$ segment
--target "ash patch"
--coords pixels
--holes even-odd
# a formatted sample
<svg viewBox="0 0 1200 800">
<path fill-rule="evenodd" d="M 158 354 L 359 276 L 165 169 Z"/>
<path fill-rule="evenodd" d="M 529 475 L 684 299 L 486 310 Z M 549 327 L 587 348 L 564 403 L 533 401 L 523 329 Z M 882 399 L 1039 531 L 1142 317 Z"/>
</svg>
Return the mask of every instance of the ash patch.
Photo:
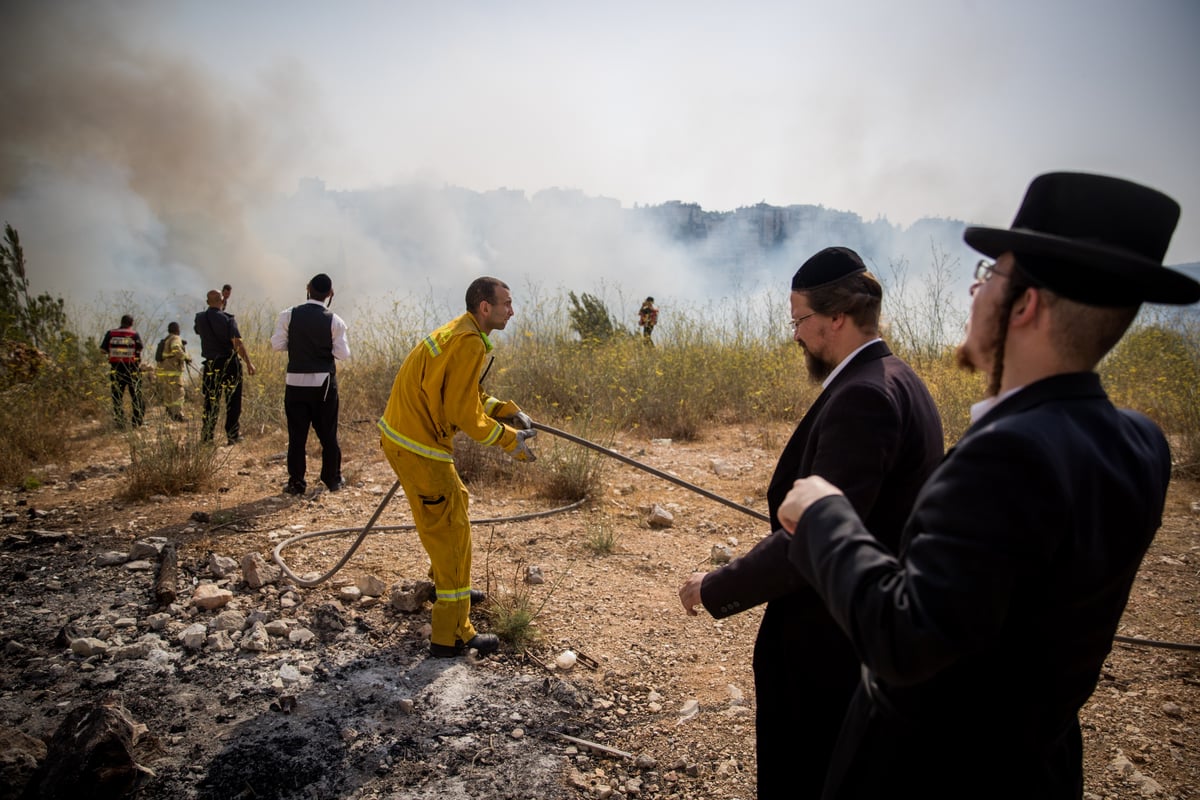
<svg viewBox="0 0 1200 800">
<path fill-rule="evenodd" d="M 546 798 L 561 797 L 563 762 L 560 747 L 536 735 L 538 731 L 568 726 L 580 697 L 544 679 L 502 673 L 494 664 L 385 653 L 377 657 L 361 658 L 330 671 L 295 698 L 289 714 L 273 710 L 238 724 L 212 759 L 195 796 L 201 800 L 244 796 L 272 800 L 353 796 L 358 789 L 402 793 L 409 798 L 499 797 Z"/>
</svg>

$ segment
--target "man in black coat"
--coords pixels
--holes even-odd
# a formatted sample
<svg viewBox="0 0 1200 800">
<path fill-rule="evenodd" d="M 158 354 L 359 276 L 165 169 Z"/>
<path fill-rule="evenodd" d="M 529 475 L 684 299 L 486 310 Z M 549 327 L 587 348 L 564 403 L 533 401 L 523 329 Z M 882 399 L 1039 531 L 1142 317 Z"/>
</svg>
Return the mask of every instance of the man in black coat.
<svg viewBox="0 0 1200 800">
<path fill-rule="evenodd" d="M 793 533 L 788 558 L 850 637 L 865 666 L 826 778 L 825 798 L 1078 798 L 1082 796 L 1082 738 L 1077 714 L 1095 687 L 1143 555 L 1160 523 L 1172 464 L 1166 440 L 1154 423 L 1139 413 L 1113 407 L 1093 369 L 1128 329 L 1142 302 L 1187 304 L 1200 300 L 1200 283 L 1160 265 L 1179 215 L 1178 204 L 1156 190 L 1104 176 L 1057 172 L 1033 180 L 1011 229 L 967 228 L 967 243 L 996 260 L 977 266 L 968 332 L 959 350 L 960 362 L 990 376 L 988 397 L 973 409 L 973 423 L 925 485 L 903 530 L 899 556 L 880 544 L 829 474 L 797 481 L 778 511 L 780 522 Z"/>
<path fill-rule="evenodd" d="M 767 603 L 754 648 L 758 798 L 819 798 L 828 760 L 861 669 L 853 648 L 813 591 L 802 583 L 787 561 L 788 540 L 775 514 L 795 479 L 815 473 L 835 475 L 884 548 L 896 548 L 902 526 L 922 484 L 941 459 L 944 444 L 941 420 L 930 394 L 917 375 L 877 337 L 882 289 L 854 251 L 836 246 L 815 254 L 794 274 L 791 296 L 793 338 L 804 347 L 809 376 L 825 384 L 822 392 L 805 415 L 781 455 L 767 493 L 773 533 L 740 558 L 715 571 L 693 574 L 680 590 L 680 598 L 689 614 L 700 604 L 717 619 Z"/>
</svg>

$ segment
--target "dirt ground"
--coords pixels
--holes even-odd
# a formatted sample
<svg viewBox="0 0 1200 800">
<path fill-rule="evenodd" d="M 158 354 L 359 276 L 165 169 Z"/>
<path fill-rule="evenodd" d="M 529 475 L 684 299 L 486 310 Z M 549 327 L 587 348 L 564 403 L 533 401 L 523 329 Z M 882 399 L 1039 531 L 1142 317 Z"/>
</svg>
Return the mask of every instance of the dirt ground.
<svg viewBox="0 0 1200 800">
<path fill-rule="evenodd" d="M 745 800 L 755 797 L 751 652 L 761 608 L 722 621 L 684 615 L 675 592 L 691 571 L 711 568 L 714 546 L 740 555 L 767 533 L 765 522 L 624 464 L 606 460 L 603 496 L 582 508 L 514 523 L 475 525 L 474 583 L 497 597 L 516 590 L 530 594 L 542 638 L 524 654 L 508 647 L 485 661 L 426 659 L 428 608 L 404 614 L 383 598 L 354 599 L 353 587 L 372 575 L 389 586 L 424 579 L 428 565 L 399 496 L 383 511 L 375 532 L 332 579 L 311 589 L 283 581 L 252 590 L 239 570 L 221 579 L 210 568 L 212 556 L 271 555 L 277 544 L 304 533 L 361 528 L 394 482 L 369 421 L 343 424 L 345 491 L 284 495 L 286 433 L 256 430 L 227 452 L 216 491 L 129 503 L 119 498 L 129 453 L 120 435 L 94 428 L 80 432 L 74 460 L 47 468 L 41 488 L 0 492 L 0 729 L 48 742 L 70 713 L 114 691 L 140 733 L 132 755 L 147 771 L 129 783 L 138 798 L 721 798 Z M 1200 798 L 1200 652 L 1117 643 L 1083 717 L 1088 797 Z M 1124 635 L 1168 642 L 1200 642 L 1200 483 L 1178 481 L 1171 490 L 1166 521 L 1143 565 L 1120 631 Z M 790 427 L 719 429 L 695 443 L 653 441 L 633 433 L 617 436 L 619 452 L 741 504 L 765 512 L 763 492 Z M 153 592 L 157 560 L 103 558 L 154 537 L 177 544 L 180 571 L 176 604 L 160 609 Z M 522 484 L 472 485 L 472 518 L 493 519 L 552 508 Z M 297 540 L 280 554 L 294 574 L 320 574 L 333 566 L 356 538 L 348 532 Z M 198 610 L 191 602 L 196 587 L 209 582 L 231 591 L 232 601 L 217 611 Z M 16 797 L 34 762 L 20 763 L 13 749 L 1 797 Z M 654 529 L 646 522 L 654 504 L 672 512 L 674 526 Z M 197 622 L 208 632 L 202 647 L 184 647 L 180 637 Z M 603 534 L 615 538 L 614 553 L 598 555 L 587 544 Z M 580 658 L 569 672 L 552 666 L 566 649 Z M 523 582 L 528 567 L 541 568 L 543 585 Z M 312 483 L 320 462 L 313 441 L 308 464 Z M 79 639 L 100 640 L 99 651 L 76 646 Z"/>
</svg>

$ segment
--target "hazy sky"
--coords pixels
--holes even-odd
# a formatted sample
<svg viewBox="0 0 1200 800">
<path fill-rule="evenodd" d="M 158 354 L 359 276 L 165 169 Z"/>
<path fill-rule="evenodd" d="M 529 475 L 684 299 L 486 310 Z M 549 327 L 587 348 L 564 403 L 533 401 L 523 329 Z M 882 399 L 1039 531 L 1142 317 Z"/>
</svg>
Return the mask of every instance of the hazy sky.
<svg viewBox="0 0 1200 800">
<path fill-rule="evenodd" d="M 186 282 L 218 230 L 234 263 L 247 247 L 256 261 L 287 260 L 262 243 L 242 245 L 263 197 L 294 191 L 300 177 L 320 177 L 330 189 L 360 189 L 419 181 L 478 190 L 569 188 L 631 206 L 683 199 L 717 211 L 755 204 L 819 204 L 905 225 L 925 215 L 1007 227 L 1032 176 L 1059 169 L 1109 173 L 1146 183 L 1173 196 L 1184 208 L 1167 263 L 1200 261 L 1200 7 L 1196 0 L 933 0 L 573 2 L 218 0 L 123 2 L 6 0 L 0 59 L 0 211 L 29 239 L 48 244 L 56 227 L 68 227 L 80 237 L 71 257 L 86 261 L 89 232 L 126 225 L 123 258 Z M 117 286 L 145 275 L 135 271 L 114 277 Z"/>
</svg>

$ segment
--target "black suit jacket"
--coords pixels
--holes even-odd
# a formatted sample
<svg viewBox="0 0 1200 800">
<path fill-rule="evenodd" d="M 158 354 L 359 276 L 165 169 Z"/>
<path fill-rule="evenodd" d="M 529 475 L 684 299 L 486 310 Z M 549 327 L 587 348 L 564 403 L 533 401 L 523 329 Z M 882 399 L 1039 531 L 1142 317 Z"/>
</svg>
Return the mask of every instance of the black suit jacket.
<svg viewBox="0 0 1200 800">
<path fill-rule="evenodd" d="M 1054 376 L 1032 384 L 998 404 L 970 428 L 924 487 L 904 530 L 900 558 L 875 542 L 845 498 L 828 497 L 807 510 L 790 544 L 789 557 L 850 636 L 868 669 L 839 742 L 827 796 L 843 798 L 885 796 L 1078 798 L 1082 791 L 1081 741 L 1077 713 L 1095 687 L 1142 558 L 1160 524 L 1170 473 L 1170 455 L 1164 436 L 1148 418 L 1112 407 L 1094 372 Z"/>
<path fill-rule="evenodd" d="M 768 602 L 753 651 L 756 691 L 758 782 L 759 797 L 816 797 L 846 705 L 858 682 L 859 663 L 854 651 L 816 594 L 787 562 L 788 536 L 779 528 L 776 511 L 796 479 L 817 473 L 841 488 L 887 549 L 897 548 L 901 529 L 919 490 L 942 456 L 944 441 L 940 417 L 928 390 L 908 365 L 892 354 L 884 342 L 875 342 L 858 353 L 815 400 L 784 449 L 770 483 L 767 495 L 773 533 L 743 556 L 705 576 L 701 592 L 703 605 L 715 617 L 723 617 Z"/>
</svg>

